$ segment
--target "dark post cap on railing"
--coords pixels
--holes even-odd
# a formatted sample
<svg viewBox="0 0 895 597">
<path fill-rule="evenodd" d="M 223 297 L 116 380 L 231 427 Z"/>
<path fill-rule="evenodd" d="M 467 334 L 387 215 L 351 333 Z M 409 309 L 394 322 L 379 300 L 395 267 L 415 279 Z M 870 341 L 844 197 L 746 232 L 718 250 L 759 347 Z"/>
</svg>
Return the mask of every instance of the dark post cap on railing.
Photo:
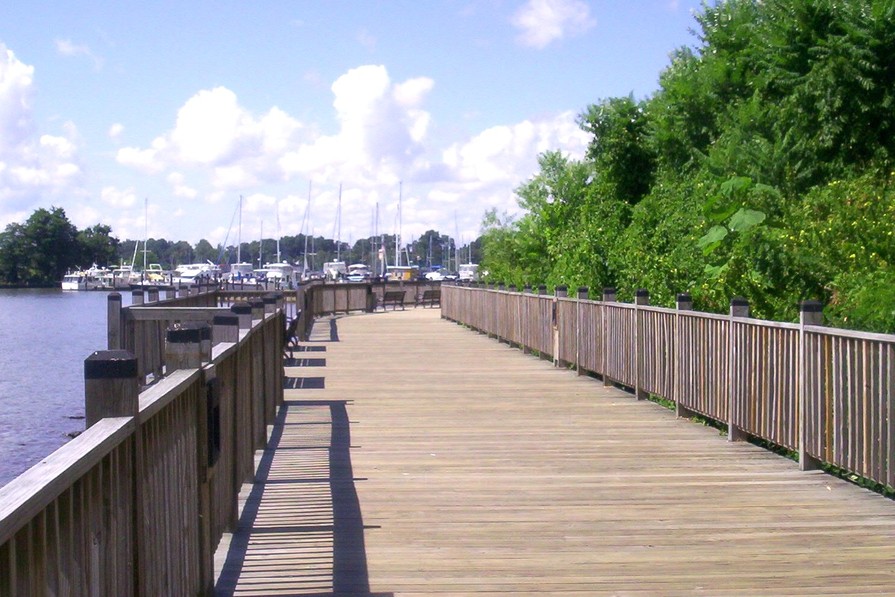
<svg viewBox="0 0 895 597">
<path fill-rule="evenodd" d="M 730 307 L 744 307 L 749 305 L 748 300 L 743 297 L 733 297 L 730 301 Z"/>
<path fill-rule="evenodd" d="M 604 287 L 602 290 L 603 294 L 616 294 L 616 288 L 614 287 Z"/>
<path fill-rule="evenodd" d="M 249 305 L 253 308 L 263 308 L 265 302 L 261 299 L 251 299 L 247 301 Z"/>
<path fill-rule="evenodd" d="M 510 292 L 515 292 L 517 291 L 517 287 L 515 284 L 511 284 L 508 288 Z"/>
<path fill-rule="evenodd" d="M 261 300 L 265 304 L 273 304 L 277 302 L 278 298 L 277 296 L 272 293 L 263 296 Z"/>
<path fill-rule="evenodd" d="M 239 319 L 238 315 L 229 315 L 223 314 L 221 315 L 215 315 L 213 318 L 213 325 L 218 326 L 239 326 Z"/>
<path fill-rule="evenodd" d="M 85 380 L 134 378 L 138 375 L 137 360 L 132 352 L 125 350 L 108 350 L 106 351 L 96 351 L 87 358 L 84 363 L 84 370 Z"/>
<path fill-rule="evenodd" d="M 823 305 L 820 301 L 812 300 L 808 300 L 800 302 L 800 311 L 808 313 L 819 313 L 823 311 Z"/>
<path fill-rule="evenodd" d="M 545 294 L 546 292 L 546 285 L 542 284 L 538 286 L 538 293 L 541 294 Z"/>
<path fill-rule="evenodd" d="M 114 301 L 121 302 L 122 300 L 121 294 L 117 292 L 112 292 L 108 294 L 107 299 L 109 301 Z"/>
<path fill-rule="evenodd" d="M 559 285 L 555 287 L 555 290 L 561 292 L 567 292 L 568 290 L 568 286 L 566 285 Z"/>
<path fill-rule="evenodd" d="M 247 314 L 251 314 L 252 310 L 252 305 L 247 302 L 237 302 L 231 305 L 231 311 L 237 315 L 241 314 L 245 315 Z"/>
<path fill-rule="evenodd" d="M 585 286 L 579 286 L 577 290 L 578 294 L 587 294 L 589 291 L 589 287 Z"/>
<path fill-rule="evenodd" d="M 690 294 L 688 293 L 679 293 L 676 297 L 676 301 L 679 302 L 692 302 L 692 298 Z"/>
<path fill-rule="evenodd" d="M 645 289 L 637 289 L 635 292 L 635 296 L 638 297 L 648 297 L 649 295 L 649 291 Z"/>
<path fill-rule="evenodd" d="M 532 291 L 532 285 L 530 284 L 525 284 L 524 287 L 523 291 L 527 293 L 531 293 Z"/>
<path fill-rule="evenodd" d="M 197 343 L 210 339 L 210 327 L 206 324 L 202 322 L 185 322 L 181 324 L 175 324 L 167 329 L 166 337 L 168 342 L 178 344 Z"/>
</svg>

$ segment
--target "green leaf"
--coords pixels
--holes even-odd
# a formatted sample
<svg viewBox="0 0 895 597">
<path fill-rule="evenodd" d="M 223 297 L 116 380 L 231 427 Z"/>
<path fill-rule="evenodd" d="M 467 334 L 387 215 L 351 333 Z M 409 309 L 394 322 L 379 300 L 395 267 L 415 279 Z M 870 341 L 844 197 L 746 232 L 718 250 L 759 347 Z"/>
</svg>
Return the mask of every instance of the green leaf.
<svg viewBox="0 0 895 597">
<path fill-rule="evenodd" d="M 760 211 L 745 208 L 741 208 L 732 216 L 728 224 L 731 231 L 736 232 L 744 232 L 763 222 L 766 218 L 766 214 Z"/>
<path fill-rule="evenodd" d="M 697 241 L 697 246 L 702 248 L 713 243 L 719 242 L 725 238 L 728 234 L 728 230 L 724 226 L 716 225 L 709 229 L 707 233 Z"/>
<path fill-rule="evenodd" d="M 733 177 L 721 184 L 720 189 L 723 195 L 730 198 L 742 191 L 748 190 L 752 185 L 752 179 L 749 177 Z"/>
<path fill-rule="evenodd" d="M 718 266 L 709 265 L 707 264 L 704 269 L 707 276 L 712 279 L 716 279 L 720 277 L 728 268 L 728 264 L 726 262 L 725 264 Z"/>
</svg>

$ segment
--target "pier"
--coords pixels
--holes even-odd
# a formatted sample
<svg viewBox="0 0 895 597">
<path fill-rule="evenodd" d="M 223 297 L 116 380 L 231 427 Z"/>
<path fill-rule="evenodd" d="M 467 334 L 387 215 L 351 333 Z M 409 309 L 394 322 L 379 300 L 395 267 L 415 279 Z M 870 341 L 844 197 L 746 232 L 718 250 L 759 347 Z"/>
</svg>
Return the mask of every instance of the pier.
<svg viewBox="0 0 895 597">
<path fill-rule="evenodd" d="M 59 459 L 57 477 L 33 474 L 11 491 L 0 489 L 0 594 L 142 594 L 297 595 L 755 595 L 882 594 L 895 586 L 895 505 L 890 499 L 820 470 L 831 465 L 868 481 L 892 486 L 892 337 L 830 330 L 818 324 L 814 305 L 805 305 L 800 325 L 749 320 L 746 305 L 733 302 L 729 316 L 694 313 L 683 295 L 676 309 L 651 308 L 644 293 L 632 304 L 616 303 L 611 292 L 591 301 L 587 295 L 482 287 L 444 287 L 441 309 L 378 310 L 370 288 L 350 296 L 271 297 L 244 316 L 234 337 L 222 296 L 207 299 L 212 333 L 211 356 L 174 366 L 174 354 L 190 355 L 196 348 L 163 351 L 162 379 L 139 394 L 139 414 L 103 418 L 82 435 L 107 447 L 139 428 L 143 443 L 95 469 Z M 145 442 L 164 382 L 183 388 L 206 373 L 214 363 L 221 428 L 219 461 L 205 468 L 195 459 L 185 467 L 186 447 L 170 456 L 170 465 L 191 483 L 168 494 L 147 475 L 104 489 Z M 108 506 L 145 482 L 176 515 L 118 545 L 117 566 L 107 561 L 108 528 L 133 528 L 133 508 L 145 508 L 148 495 L 111 512 L 89 506 L 92 495 Z M 282 336 L 262 329 L 282 330 L 290 299 L 306 309 L 299 348 L 283 358 Z M 225 375 L 222 357 L 238 353 L 266 373 L 257 378 Z M 154 335 L 129 322 L 150 319 L 147 313 L 118 318 L 142 347 Z M 202 334 L 182 338 L 201 349 Z M 79 531 L 80 512 L 95 523 Z M 213 526 L 202 522 L 205 512 L 217 512 Z M 243 411 L 245 426 L 231 416 Z"/>
</svg>

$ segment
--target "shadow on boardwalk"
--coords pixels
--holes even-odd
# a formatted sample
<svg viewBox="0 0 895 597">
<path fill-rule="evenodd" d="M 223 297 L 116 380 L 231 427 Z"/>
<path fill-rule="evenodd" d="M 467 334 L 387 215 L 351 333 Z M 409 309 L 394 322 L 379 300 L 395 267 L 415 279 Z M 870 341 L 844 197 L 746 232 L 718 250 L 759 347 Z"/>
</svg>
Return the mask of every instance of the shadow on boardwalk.
<svg viewBox="0 0 895 597">
<path fill-rule="evenodd" d="M 233 536 L 216 587 L 216 595 L 236 595 L 371 596 L 364 539 L 364 527 L 353 474 L 350 451 L 350 428 L 345 401 L 292 401 L 285 402 L 279 413 L 269 445 L 262 457 L 251 492 L 247 498 L 237 530 Z M 387 597 L 391 593 L 375 593 Z"/>
</svg>

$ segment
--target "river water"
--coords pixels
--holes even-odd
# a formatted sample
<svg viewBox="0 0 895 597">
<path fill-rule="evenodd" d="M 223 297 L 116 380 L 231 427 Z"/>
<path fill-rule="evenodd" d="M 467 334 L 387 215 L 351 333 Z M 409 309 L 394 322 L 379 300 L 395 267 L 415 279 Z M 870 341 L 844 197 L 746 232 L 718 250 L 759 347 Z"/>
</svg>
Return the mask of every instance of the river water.
<svg viewBox="0 0 895 597">
<path fill-rule="evenodd" d="M 4 485 L 71 439 L 70 435 L 84 430 L 84 360 L 95 351 L 106 349 L 106 292 L 63 292 L 57 289 L 38 290 L 0 290 L 0 486 Z M 122 293 L 122 298 L 129 303 L 129 293 Z"/>
</svg>

